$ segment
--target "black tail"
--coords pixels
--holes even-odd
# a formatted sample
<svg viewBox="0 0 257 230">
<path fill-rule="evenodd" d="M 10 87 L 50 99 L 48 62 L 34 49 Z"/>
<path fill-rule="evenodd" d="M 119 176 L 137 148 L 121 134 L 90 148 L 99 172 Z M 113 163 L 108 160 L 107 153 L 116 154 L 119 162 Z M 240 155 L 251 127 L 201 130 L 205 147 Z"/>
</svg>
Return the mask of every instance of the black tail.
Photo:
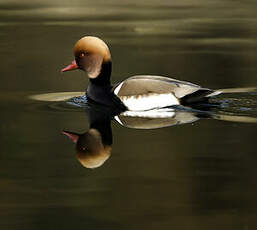
<svg viewBox="0 0 257 230">
<path fill-rule="evenodd" d="M 180 99 L 181 105 L 187 106 L 192 108 L 204 111 L 209 111 L 220 106 L 220 103 L 215 102 L 211 102 L 210 99 L 213 96 L 220 94 L 222 92 L 203 88 L 202 88 L 191 94 L 189 94 Z"/>
<path fill-rule="evenodd" d="M 210 96 L 215 95 L 219 94 L 218 93 L 217 91 L 212 90 L 204 88 L 202 88 L 192 93 L 187 95 L 181 98 L 180 101 L 182 105 L 189 105 L 197 103 L 208 103 Z M 215 93 L 217 92 L 217 94 Z"/>
</svg>

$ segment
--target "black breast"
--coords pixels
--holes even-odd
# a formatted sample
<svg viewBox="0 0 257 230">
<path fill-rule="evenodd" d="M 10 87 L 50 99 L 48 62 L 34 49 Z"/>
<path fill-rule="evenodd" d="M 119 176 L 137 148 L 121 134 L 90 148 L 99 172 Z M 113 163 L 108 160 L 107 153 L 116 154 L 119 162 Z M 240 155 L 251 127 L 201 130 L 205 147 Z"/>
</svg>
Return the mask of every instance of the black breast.
<svg viewBox="0 0 257 230">
<path fill-rule="evenodd" d="M 127 110 L 127 108 L 117 96 L 113 93 L 111 84 L 107 86 L 95 85 L 95 84 L 91 82 L 91 78 L 86 93 L 88 98 L 97 103 L 115 108 L 120 110 L 121 112 Z"/>
</svg>

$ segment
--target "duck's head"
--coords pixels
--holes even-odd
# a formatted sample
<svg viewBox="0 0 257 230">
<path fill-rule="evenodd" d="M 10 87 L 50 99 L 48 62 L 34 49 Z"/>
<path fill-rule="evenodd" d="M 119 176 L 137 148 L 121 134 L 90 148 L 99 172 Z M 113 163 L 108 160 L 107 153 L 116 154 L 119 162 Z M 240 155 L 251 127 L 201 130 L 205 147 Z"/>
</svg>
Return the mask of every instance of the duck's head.
<svg viewBox="0 0 257 230">
<path fill-rule="evenodd" d="M 90 79 L 94 79 L 98 77 L 101 72 L 103 68 L 103 65 L 107 64 L 108 66 L 111 65 L 111 55 L 108 46 L 100 38 L 91 36 L 86 36 L 82 38 L 75 44 L 74 49 L 74 53 L 75 59 L 71 64 L 66 67 L 62 69 L 62 72 L 70 71 L 71 70 L 80 69 L 85 71 Z"/>
<path fill-rule="evenodd" d="M 99 167 L 110 157 L 111 153 L 111 146 L 103 143 L 101 134 L 100 133 L 97 129 L 90 129 L 89 131 L 83 134 L 78 134 L 73 132 L 67 131 L 63 131 L 63 135 L 64 134 L 70 138 L 75 144 L 76 142 L 76 155 L 79 161 L 84 167 L 89 168 L 95 168 Z"/>
</svg>

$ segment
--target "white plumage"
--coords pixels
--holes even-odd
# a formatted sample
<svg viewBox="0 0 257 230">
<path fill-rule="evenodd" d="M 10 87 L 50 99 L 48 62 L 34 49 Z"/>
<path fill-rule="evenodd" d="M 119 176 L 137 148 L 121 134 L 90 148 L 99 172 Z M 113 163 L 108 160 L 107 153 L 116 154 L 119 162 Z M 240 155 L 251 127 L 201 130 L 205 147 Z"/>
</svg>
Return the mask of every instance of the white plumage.
<svg viewBox="0 0 257 230">
<path fill-rule="evenodd" d="M 179 103 L 178 99 L 171 93 L 163 94 L 156 94 L 152 93 L 150 94 L 141 95 L 133 96 L 120 96 L 121 101 L 126 105 L 129 110 L 134 111 L 142 111 L 154 109 L 159 108 L 163 108 L 169 106 L 178 105 Z"/>
</svg>

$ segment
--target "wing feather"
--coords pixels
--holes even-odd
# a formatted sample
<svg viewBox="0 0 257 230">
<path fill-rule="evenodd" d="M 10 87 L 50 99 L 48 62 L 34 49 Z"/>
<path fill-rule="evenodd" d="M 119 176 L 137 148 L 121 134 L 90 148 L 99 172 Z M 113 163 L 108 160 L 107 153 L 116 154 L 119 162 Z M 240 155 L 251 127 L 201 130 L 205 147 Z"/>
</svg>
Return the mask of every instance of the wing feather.
<svg viewBox="0 0 257 230">
<path fill-rule="evenodd" d="M 187 95 L 195 92 L 201 88 L 200 86 L 191 83 L 170 78 L 166 77 L 159 76 L 145 75 L 138 75 L 129 78 L 117 86 L 119 90 L 114 89 L 115 93 L 119 96 L 133 96 L 149 94 L 149 93 L 162 94 L 173 93 L 177 98 L 181 98 Z"/>
</svg>

